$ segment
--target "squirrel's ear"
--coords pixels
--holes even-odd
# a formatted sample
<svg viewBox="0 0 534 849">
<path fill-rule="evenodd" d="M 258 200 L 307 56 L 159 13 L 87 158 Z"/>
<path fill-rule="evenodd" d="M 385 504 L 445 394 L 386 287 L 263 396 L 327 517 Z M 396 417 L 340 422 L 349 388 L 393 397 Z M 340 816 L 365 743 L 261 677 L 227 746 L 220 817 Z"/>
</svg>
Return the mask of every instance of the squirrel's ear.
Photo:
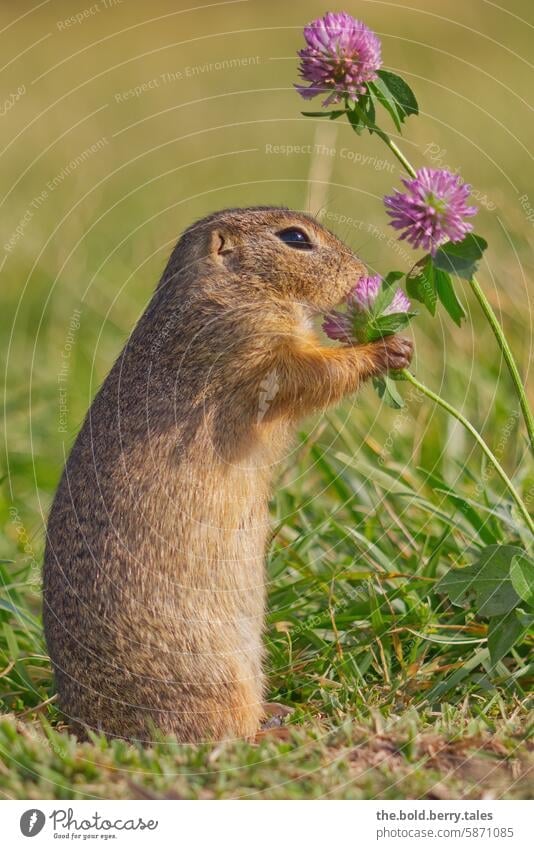
<svg viewBox="0 0 534 849">
<path fill-rule="evenodd" d="M 220 264 L 224 264 L 227 255 L 233 252 L 235 246 L 231 237 L 226 233 L 220 230 L 216 230 L 212 233 L 211 240 L 211 253 L 213 258 Z"/>
</svg>

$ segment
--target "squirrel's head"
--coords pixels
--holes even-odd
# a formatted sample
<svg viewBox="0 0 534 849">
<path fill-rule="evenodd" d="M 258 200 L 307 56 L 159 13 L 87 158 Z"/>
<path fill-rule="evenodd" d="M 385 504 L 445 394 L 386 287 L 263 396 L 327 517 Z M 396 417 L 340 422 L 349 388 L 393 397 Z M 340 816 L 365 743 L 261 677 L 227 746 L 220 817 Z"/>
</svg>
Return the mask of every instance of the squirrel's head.
<svg viewBox="0 0 534 849">
<path fill-rule="evenodd" d="M 234 281 L 239 283 L 235 298 L 241 298 L 249 292 L 252 299 L 291 299 L 318 312 L 327 311 L 340 302 L 365 271 L 363 264 L 345 244 L 310 216 L 283 208 L 271 207 L 253 207 L 220 211 L 200 221 L 187 230 L 181 241 L 191 263 L 213 268 L 215 278 L 221 280 L 221 271 L 227 273 L 229 286 Z"/>
</svg>

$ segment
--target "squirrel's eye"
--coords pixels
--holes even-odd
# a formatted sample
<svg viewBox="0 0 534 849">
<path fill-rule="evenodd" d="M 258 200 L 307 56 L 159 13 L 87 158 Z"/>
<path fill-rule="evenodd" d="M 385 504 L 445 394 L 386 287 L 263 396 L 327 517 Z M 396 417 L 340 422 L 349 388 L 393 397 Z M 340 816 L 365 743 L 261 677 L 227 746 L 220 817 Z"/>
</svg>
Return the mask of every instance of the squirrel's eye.
<svg viewBox="0 0 534 849">
<path fill-rule="evenodd" d="M 307 234 L 301 229 L 292 227 L 280 231 L 276 233 L 277 237 L 290 247 L 300 249 L 312 249 L 313 245 L 310 240 Z"/>
</svg>

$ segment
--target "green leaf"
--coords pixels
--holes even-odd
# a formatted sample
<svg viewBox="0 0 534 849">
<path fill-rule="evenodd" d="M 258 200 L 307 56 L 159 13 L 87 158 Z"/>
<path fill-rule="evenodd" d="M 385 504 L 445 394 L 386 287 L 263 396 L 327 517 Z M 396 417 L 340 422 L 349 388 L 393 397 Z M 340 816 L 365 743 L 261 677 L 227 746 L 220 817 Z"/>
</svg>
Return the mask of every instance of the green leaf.
<svg viewBox="0 0 534 849">
<path fill-rule="evenodd" d="M 309 112 L 301 112 L 302 115 L 306 117 L 310 117 L 329 118 L 330 120 L 334 120 L 338 118 L 342 115 L 346 114 L 347 110 L 343 109 L 339 110 L 336 110 L 324 112 L 325 111 Z"/>
<path fill-rule="evenodd" d="M 386 336 L 391 335 L 405 328 L 416 314 L 415 312 L 400 312 L 387 314 L 383 314 L 391 304 L 398 289 L 391 284 L 398 274 L 402 276 L 402 272 L 392 272 L 390 276 L 390 285 L 383 282 L 370 312 L 355 312 L 352 321 L 352 331 L 354 338 L 362 342 L 372 342 L 377 341 Z"/>
<path fill-rule="evenodd" d="M 416 313 L 409 313 L 403 312 L 401 313 L 394 313 L 379 316 L 370 320 L 367 329 L 367 334 L 368 341 L 376 341 L 386 336 L 392 335 L 406 328 Z"/>
<path fill-rule="evenodd" d="M 394 409 L 400 409 L 404 407 L 404 402 L 397 390 L 394 382 L 389 377 L 385 376 L 386 377 L 378 377 L 373 379 L 373 385 L 382 401 L 388 406 Z"/>
<path fill-rule="evenodd" d="M 368 102 L 366 106 L 366 115 L 370 124 L 375 125 L 375 108 L 374 103 L 371 97 L 369 97 Z"/>
<path fill-rule="evenodd" d="M 401 271 L 391 271 L 384 277 L 383 284 L 386 288 L 391 286 L 404 276 L 405 272 Z"/>
<path fill-rule="evenodd" d="M 435 271 L 431 256 L 427 255 L 414 266 L 407 276 L 406 281 L 406 289 L 409 296 L 414 299 L 424 304 L 433 317 L 436 311 L 437 295 L 435 276 Z"/>
<path fill-rule="evenodd" d="M 478 262 L 482 256 L 487 247 L 487 242 L 481 237 L 471 233 L 466 236 L 461 242 L 455 243 L 449 242 L 438 249 L 433 259 L 434 266 L 442 270 L 470 281 L 478 266 Z"/>
<path fill-rule="evenodd" d="M 442 486 L 436 485 L 434 488 L 436 492 L 446 495 L 451 502 L 455 505 L 462 514 L 477 532 L 483 543 L 490 544 L 497 544 L 498 540 L 492 531 L 487 518 L 480 516 L 474 507 L 470 503 L 444 484 Z"/>
<path fill-rule="evenodd" d="M 475 563 L 462 569 L 451 569 L 436 586 L 436 591 L 447 594 L 452 604 L 459 606 L 465 606 L 473 601 L 479 615 L 486 617 L 499 616 L 508 613 L 518 605 L 520 598 L 513 586 L 510 576 L 510 567 L 514 557 L 524 557 L 523 549 L 508 545 L 490 545 L 483 549 Z"/>
<path fill-rule="evenodd" d="M 388 91 L 396 106 L 399 119 L 402 123 L 410 114 L 418 115 L 418 104 L 415 95 L 409 85 L 399 76 L 391 71 L 379 70 L 377 75 Z"/>
<path fill-rule="evenodd" d="M 395 294 L 395 289 L 390 286 L 385 286 L 382 282 L 377 296 L 372 306 L 371 311 L 373 316 L 379 316 L 390 306 Z"/>
<path fill-rule="evenodd" d="M 358 100 L 358 107 L 365 117 L 365 122 L 371 134 L 372 134 L 375 124 L 375 108 L 374 103 L 370 95 L 368 94 Z"/>
<path fill-rule="evenodd" d="M 32 616 L 30 612 L 21 606 L 18 606 L 4 599 L 0 599 L 0 610 L 4 610 L 12 614 L 15 619 L 20 619 L 21 623 L 25 622 L 32 626 L 35 629 L 39 629 L 40 626 L 37 617 Z"/>
<path fill-rule="evenodd" d="M 436 699 L 442 699 L 443 695 L 457 686 L 463 680 L 470 675 L 473 670 L 487 659 L 489 653 L 487 649 L 481 649 L 464 662 L 462 666 L 454 671 L 450 676 L 446 677 L 443 681 L 439 682 L 428 692 L 427 697 L 428 702 L 432 703 Z"/>
<path fill-rule="evenodd" d="M 460 512 L 477 532 L 482 542 L 489 545 L 498 543 L 499 539 L 494 534 L 488 520 L 487 516 L 481 515 L 476 508 L 482 507 L 476 502 L 470 501 L 462 497 L 452 488 L 436 474 L 423 467 L 418 466 L 417 470 L 425 476 L 425 480 L 430 484 L 435 491 L 441 494 L 445 494 L 452 503 L 457 507 Z"/>
<path fill-rule="evenodd" d="M 510 578 L 515 591 L 522 599 L 530 605 L 534 606 L 534 562 L 525 555 L 518 555 L 513 557 L 510 569 Z"/>
<path fill-rule="evenodd" d="M 352 333 L 355 339 L 363 343 L 371 341 L 367 335 L 368 323 L 369 319 L 367 314 L 362 312 L 355 312 L 352 319 Z"/>
<path fill-rule="evenodd" d="M 466 317 L 466 313 L 455 292 L 451 278 L 447 272 L 435 268 L 435 283 L 437 294 L 441 303 L 455 323 L 460 327 L 462 320 Z"/>
<path fill-rule="evenodd" d="M 401 120 L 399 117 L 397 106 L 395 100 L 384 82 L 379 78 L 375 81 L 367 84 L 369 91 L 390 115 L 394 123 L 397 130 L 401 133 Z"/>
<path fill-rule="evenodd" d="M 358 135 L 361 135 L 364 129 L 365 129 L 365 125 L 360 115 L 357 111 L 352 110 L 348 110 L 347 116 L 352 127 Z"/>
<path fill-rule="evenodd" d="M 504 656 L 508 654 L 515 643 L 519 641 L 526 629 L 525 625 L 519 620 L 514 610 L 503 617 L 491 617 L 488 628 L 488 646 L 492 665 L 495 666 Z"/>
<path fill-rule="evenodd" d="M 432 315 L 435 315 L 438 298 L 448 313 L 458 326 L 461 326 L 461 321 L 466 315 L 463 307 L 457 297 L 449 274 L 437 267 L 431 256 L 426 254 L 412 269 L 407 276 L 407 291 L 410 297 L 423 303 Z"/>
</svg>

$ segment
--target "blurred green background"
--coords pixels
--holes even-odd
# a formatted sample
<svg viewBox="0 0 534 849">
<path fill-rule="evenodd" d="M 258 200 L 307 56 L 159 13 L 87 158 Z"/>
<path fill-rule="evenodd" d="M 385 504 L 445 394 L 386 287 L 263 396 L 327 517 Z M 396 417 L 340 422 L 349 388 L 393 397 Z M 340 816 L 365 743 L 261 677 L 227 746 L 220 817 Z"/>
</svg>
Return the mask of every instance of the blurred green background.
<svg viewBox="0 0 534 849">
<path fill-rule="evenodd" d="M 176 238 L 194 219 L 224 206 L 282 204 L 316 213 L 377 272 L 410 268 L 417 256 L 393 240 L 381 199 L 401 178 L 397 163 L 376 137 L 354 135 L 347 124 L 319 122 L 299 115 L 304 105 L 294 89 L 302 25 L 327 10 L 323 3 L 244 0 L 214 4 L 155 2 L 50 3 L 3 3 L 0 12 L 2 71 L 2 217 L 0 313 L 5 373 L 6 445 L 2 546 L 9 553 L 29 539 L 30 555 L 39 562 L 46 513 L 68 449 L 93 396 L 147 302 Z M 403 75 L 417 92 L 422 114 L 406 123 L 404 150 L 415 165 L 444 165 L 458 170 L 474 187 L 480 209 L 476 228 L 490 243 L 479 278 L 504 325 L 524 375 L 531 346 L 531 275 L 529 203 L 534 206 L 534 188 L 528 199 L 532 154 L 532 66 L 528 64 L 534 21 L 534 10 L 528 2 L 508 2 L 505 10 L 482 0 L 470 2 L 352 2 L 341 7 L 365 21 L 382 38 L 384 65 Z M 468 290 L 460 284 L 470 318 L 460 331 L 441 312 L 433 321 L 426 312 L 414 324 L 417 375 L 460 407 L 496 446 L 517 406 L 493 338 Z M 426 463 L 453 484 L 467 456 L 476 478 L 481 461 L 464 434 L 424 403 L 402 417 L 383 407 L 370 389 L 345 405 L 336 422 L 348 422 L 355 453 L 361 441 L 401 466 Z M 509 472 L 521 468 L 525 441 L 517 435 L 517 417 L 500 455 Z M 287 468 L 283 481 L 299 494 L 314 491 L 313 462 L 299 474 Z M 320 435 L 332 424 L 319 422 Z M 326 445 L 337 433 L 326 430 Z"/>
</svg>

